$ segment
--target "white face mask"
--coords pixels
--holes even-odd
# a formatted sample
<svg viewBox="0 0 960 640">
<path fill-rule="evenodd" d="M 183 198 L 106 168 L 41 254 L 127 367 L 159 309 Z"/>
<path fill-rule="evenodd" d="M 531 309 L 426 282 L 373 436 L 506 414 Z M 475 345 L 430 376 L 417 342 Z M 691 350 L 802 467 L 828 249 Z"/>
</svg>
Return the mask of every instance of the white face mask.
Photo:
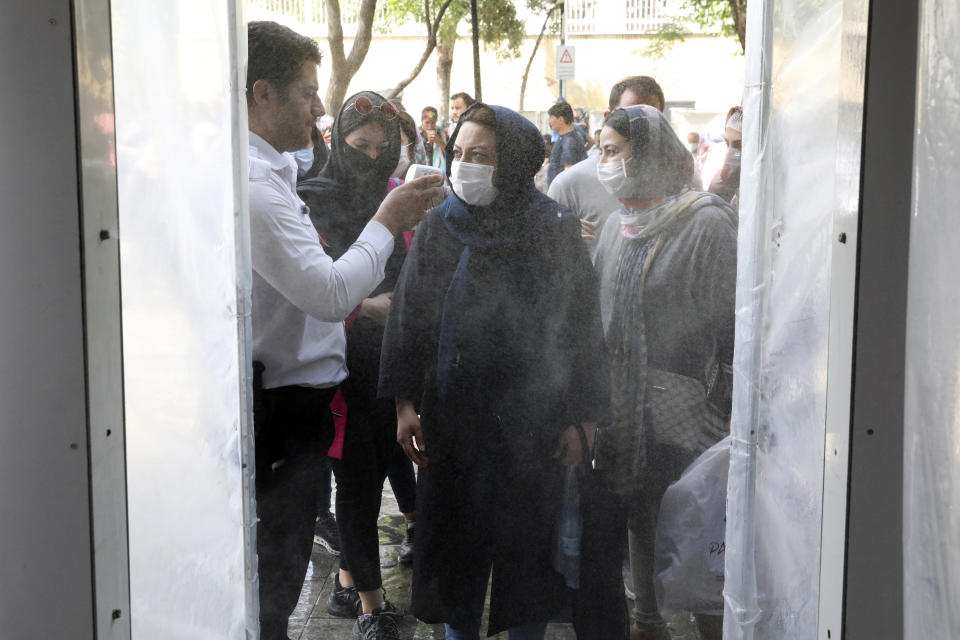
<svg viewBox="0 0 960 640">
<path fill-rule="evenodd" d="M 629 180 L 626 169 L 628 159 L 606 163 L 598 163 L 597 168 L 597 176 L 599 181 L 606 191 L 615 197 L 625 197 L 624 194 L 629 184 Z"/>
<path fill-rule="evenodd" d="M 499 192 L 493 184 L 494 166 L 454 161 L 452 161 L 450 180 L 454 193 L 469 205 L 486 206 L 493 202 Z"/>
</svg>

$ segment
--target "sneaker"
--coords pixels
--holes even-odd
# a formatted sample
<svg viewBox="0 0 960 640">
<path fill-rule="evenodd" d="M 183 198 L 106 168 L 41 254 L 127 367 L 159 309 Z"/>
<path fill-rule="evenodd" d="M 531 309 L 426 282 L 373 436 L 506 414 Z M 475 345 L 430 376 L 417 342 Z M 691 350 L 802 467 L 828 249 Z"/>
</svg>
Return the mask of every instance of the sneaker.
<svg viewBox="0 0 960 640">
<path fill-rule="evenodd" d="M 340 555 L 340 542 L 336 519 L 329 511 L 318 516 L 315 524 L 314 543 L 322 546 L 331 554 L 336 555 Z"/>
<path fill-rule="evenodd" d="M 412 563 L 414 554 L 414 546 L 415 524 L 414 522 L 407 522 L 405 536 L 399 547 L 398 561 L 402 564 L 408 564 Z"/>
<path fill-rule="evenodd" d="M 331 615 L 344 618 L 355 618 L 362 614 L 362 607 L 359 595 L 356 587 L 344 587 L 340 584 L 338 575 L 335 575 L 335 579 L 334 588 L 327 599 L 326 608 Z"/>
<path fill-rule="evenodd" d="M 400 616 L 393 605 L 387 602 L 369 614 L 360 614 L 353 628 L 352 640 L 399 640 L 399 624 Z"/>
</svg>

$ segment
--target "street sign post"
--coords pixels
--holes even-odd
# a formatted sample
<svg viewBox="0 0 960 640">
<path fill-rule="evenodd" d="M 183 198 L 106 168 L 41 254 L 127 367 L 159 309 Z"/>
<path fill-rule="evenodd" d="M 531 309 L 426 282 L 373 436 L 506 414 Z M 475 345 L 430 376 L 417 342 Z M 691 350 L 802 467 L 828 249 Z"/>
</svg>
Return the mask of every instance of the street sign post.
<svg viewBox="0 0 960 640">
<path fill-rule="evenodd" d="M 558 80 L 571 80 L 575 78 L 575 47 L 566 44 L 557 46 L 556 67 L 556 76 Z"/>
</svg>

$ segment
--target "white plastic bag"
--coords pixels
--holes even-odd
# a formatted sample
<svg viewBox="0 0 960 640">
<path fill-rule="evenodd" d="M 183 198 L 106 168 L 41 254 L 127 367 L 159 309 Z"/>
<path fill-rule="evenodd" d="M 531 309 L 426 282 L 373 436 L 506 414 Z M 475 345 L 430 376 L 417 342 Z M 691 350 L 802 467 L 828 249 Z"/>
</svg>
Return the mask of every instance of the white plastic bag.
<svg viewBox="0 0 960 640">
<path fill-rule="evenodd" d="M 720 615 L 724 608 L 722 596 L 724 573 L 727 476 L 728 478 L 730 439 L 729 435 L 700 455 L 666 491 L 660 505 L 655 546 L 654 571 L 654 584 L 660 612 L 666 618 L 680 611 Z"/>
</svg>

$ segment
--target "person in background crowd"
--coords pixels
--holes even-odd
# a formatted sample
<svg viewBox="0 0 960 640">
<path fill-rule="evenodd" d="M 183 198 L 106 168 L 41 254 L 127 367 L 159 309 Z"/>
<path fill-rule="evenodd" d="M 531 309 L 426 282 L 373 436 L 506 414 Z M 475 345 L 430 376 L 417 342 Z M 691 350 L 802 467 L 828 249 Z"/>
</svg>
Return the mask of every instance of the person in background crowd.
<svg viewBox="0 0 960 640">
<path fill-rule="evenodd" d="M 534 124 L 507 108 L 476 103 L 462 115 L 448 150 L 448 174 L 454 192 L 419 226 L 396 288 L 384 337 L 380 384 L 380 395 L 396 398 L 398 440 L 420 469 L 411 610 L 421 621 L 446 623 L 446 640 L 478 640 L 487 582 L 492 578 L 488 635 L 508 629 L 511 640 L 542 640 L 548 622 L 564 605 L 565 587 L 552 562 L 565 466 L 582 465 L 593 441 L 594 423 L 604 412 L 608 398 L 595 275 L 580 237 L 578 221 L 534 188 L 533 180 L 544 156 L 543 142 Z"/>
<path fill-rule="evenodd" d="M 548 196 L 571 209 L 582 221 L 583 233 L 591 252 L 595 246 L 595 240 L 601 233 L 603 224 L 609 215 L 619 209 L 621 203 L 604 189 L 597 178 L 598 153 L 595 157 L 590 158 L 561 173 L 549 186 Z M 607 115 L 615 109 L 640 104 L 646 104 L 662 110 L 665 104 L 664 94 L 656 80 L 648 76 L 631 76 L 616 83 L 610 90 Z"/>
<path fill-rule="evenodd" d="M 729 203 L 736 210 L 738 209 L 742 145 L 742 107 L 736 106 L 731 108 L 727 115 L 725 126 L 725 141 L 728 148 L 721 168 L 710 184 L 709 191 L 718 195 Z"/>
<path fill-rule="evenodd" d="M 393 250 L 394 236 L 414 225 L 443 193 L 432 176 L 413 182 L 393 191 L 355 238 L 351 247 L 337 262 L 325 253 L 295 190 L 296 164 L 288 153 L 306 147 L 317 118 L 323 113 L 317 77 L 321 55 L 316 42 L 274 22 L 249 22 L 246 93 L 249 133 L 249 198 L 252 275 L 252 323 L 255 382 L 254 395 L 255 478 L 261 639 L 287 640 L 287 621 L 299 598 L 311 552 L 321 478 L 321 460 L 333 439 L 333 422 L 329 407 L 338 384 L 346 377 L 343 319 L 373 291 Z"/>
<path fill-rule="evenodd" d="M 418 163 L 433 166 L 445 170 L 446 165 L 445 154 L 445 140 L 441 132 L 437 130 L 438 111 L 433 107 L 427 107 L 422 110 L 420 134 L 423 144 L 425 157 L 422 161 L 418 159 Z"/>
<path fill-rule="evenodd" d="M 328 114 L 326 114 L 319 119 L 319 124 L 318 124 L 321 135 L 328 150 L 331 143 L 331 131 L 334 118 Z"/>
<path fill-rule="evenodd" d="M 450 109 L 449 107 L 450 122 L 446 130 L 446 134 L 447 140 L 452 135 L 459 120 L 459 116 L 468 108 L 474 104 L 475 100 L 468 94 L 464 92 L 459 92 L 450 96 Z"/>
<path fill-rule="evenodd" d="M 719 114 L 710 120 L 700 134 L 700 142 L 696 156 L 695 171 L 700 176 L 695 184 L 705 192 L 721 169 L 727 148 L 724 135 L 727 116 L 723 114 Z"/>
<path fill-rule="evenodd" d="M 298 151 L 293 154 L 298 166 L 298 181 L 315 177 L 323 167 L 329 155 L 329 151 L 320 131 L 319 126 L 319 117 L 311 132 L 311 146 Z"/>
<path fill-rule="evenodd" d="M 558 134 L 551 155 L 548 173 L 548 184 L 552 182 L 561 172 L 571 167 L 586 157 L 584 141 L 576 131 L 573 125 L 573 110 L 567 102 L 558 102 L 548 109 L 549 127 Z"/>
<path fill-rule="evenodd" d="M 548 189 L 547 178 L 547 173 L 549 166 L 550 155 L 551 155 L 553 145 L 550 134 L 543 134 L 542 136 L 545 147 L 545 155 L 543 163 L 540 169 L 535 176 L 535 187 L 542 193 L 546 193 Z"/>
<path fill-rule="evenodd" d="M 595 266 L 601 278 L 600 306 L 611 369 L 611 416 L 600 437 L 595 463 L 624 507 L 623 517 L 627 522 L 635 599 L 631 637 L 644 640 L 669 640 L 670 635 L 658 611 L 653 585 L 653 556 L 657 517 L 661 496 L 691 462 L 728 433 L 731 402 L 737 226 L 737 215 L 717 196 L 690 190 L 694 160 L 660 111 L 644 104 L 615 110 L 604 123 L 600 139 L 601 153 L 597 179 L 622 205 L 616 219 L 605 224 L 595 252 Z M 715 640 L 722 625 L 717 616 L 696 616 L 702 637 Z"/>
<path fill-rule="evenodd" d="M 574 116 L 573 124 L 575 129 L 583 140 L 585 149 L 588 149 L 594 145 L 594 141 L 589 131 L 589 114 L 586 107 L 577 107 L 573 110 Z"/>
<path fill-rule="evenodd" d="M 336 616 L 357 618 L 353 637 L 375 640 L 398 640 L 396 609 L 385 599 L 380 572 L 379 540 L 377 525 L 383 484 L 396 449 L 394 409 L 391 401 L 376 398 L 382 332 L 395 282 L 406 253 L 405 242 L 397 242 L 385 268 L 384 279 L 346 320 L 346 364 L 351 374 L 340 385 L 343 401 L 340 413 L 346 416 L 340 451 L 334 451 L 333 467 L 337 480 L 336 509 L 341 545 L 340 569 L 327 603 L 327 611 Z M 361 92 L 349 97 L 334 120 L 330 159 L 317 178 L 303 182 L 298 191 L 310 210 L 310 218 L 318 231 L 328 254 L 335 259 L 346 253 L 388 193 L 388 183 L 402 153 L 398 109 L 375 92 Z"/>
<path fill-rule="evenodd" d="M 587 150 L 587 158 L 588 160 L 597 158 L 600 153 L 599 147 L 597 143 L 601 129 L 598 129 L 593 132 L 593 134 L 589 140 L 591 141 L 591 146 Z"/>
</svg>

